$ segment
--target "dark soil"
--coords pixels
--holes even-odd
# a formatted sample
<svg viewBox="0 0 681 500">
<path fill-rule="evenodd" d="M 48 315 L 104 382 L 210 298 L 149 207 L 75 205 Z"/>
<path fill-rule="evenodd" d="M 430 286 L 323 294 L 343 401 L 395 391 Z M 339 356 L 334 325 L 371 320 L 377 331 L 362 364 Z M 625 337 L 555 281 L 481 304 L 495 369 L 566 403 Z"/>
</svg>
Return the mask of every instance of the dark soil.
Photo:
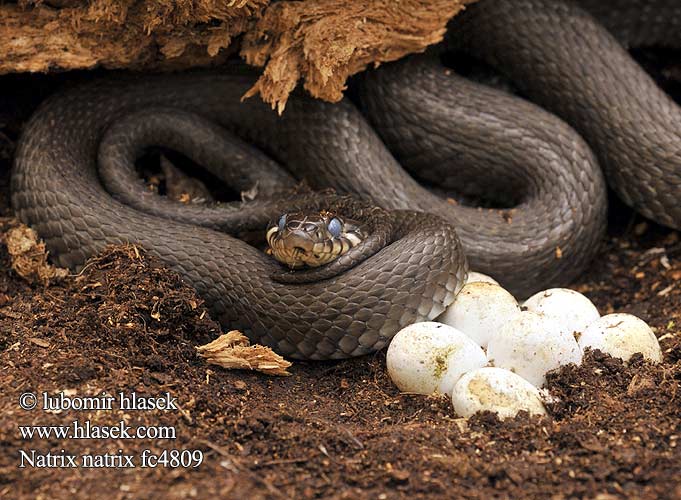
<svg viewBox="0 0 681 500">
<path fill-rule="evenodd" d="M 681 498 L 681 392 L 681 256 L 680 233 L 653 225 L 614 202 L 610 233 L 592 267 L 574 286 L 591 298 L 602 312 L 633 312 L 654 326 L 664 352 L 664 362 L 656 367 L 636 358 L 629 364 L 592 352 L 581 367 L 568 367 L 550 377 L 548 387 L 561 401 L 551 406 L 551 419 L 528 418 L 525 414 L 504 423 L 487 413 L 465 421 L 457 418 L 447 398 L 400 394 L 386 375 L 384 353 L 343 362 L 295 363 L 287 379 L 211 367 L 196 355 L 195 346 L 215 338 L 220 331 L 191 289 L 136 247 L 112 249 L 95 259 L 81 275 L 47 287 L 26 284 L 13 273 L 4 246 L 0 254 L 0 497 L 15 498 L 268 498 L 523 497 L 546 498 Z M 71 411 L 53 412 L 21 410 L 18 399 L 23 392 L 82 396 L 123 392 L 157 396 L 167 392 L 177 399 L 178 410 L 163 411 Z M 123 419 L 129 426 L 173 426 L 177 439 L 21 439 L 19 425 L 68 425 L 73 421 L 114 425 Z M 20 468 L 21 450 L 79 455 L 102 453 L 134 455 L 137 468 Z M 5 229 L 13 224 L 7 204 L 10 155 L 21 124 L 34 105 L 17 105 L 5 95 L 0 102 L 0 203 Z M 140 456 L 147 449 L 156 454 L 168 449 L 203 451 L 204 461 L 198 468 L 140 468 Z"/>
</svg>

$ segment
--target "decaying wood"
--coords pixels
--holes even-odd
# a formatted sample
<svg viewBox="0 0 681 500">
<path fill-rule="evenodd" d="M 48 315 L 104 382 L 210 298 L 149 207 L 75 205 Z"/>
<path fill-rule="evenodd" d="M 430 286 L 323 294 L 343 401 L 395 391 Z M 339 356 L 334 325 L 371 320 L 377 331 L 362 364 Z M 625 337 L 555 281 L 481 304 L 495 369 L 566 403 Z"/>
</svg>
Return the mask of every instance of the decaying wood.
<svg viewBox="0 0 681 500">
<path fill-rule="evenodd" d="M 37 233 L 32 229 L 22 224 L 18 224 L 1 235 L 10 256 L 12 269 L 22 278 L 30 283 L 46 285 L 53 281 L 57 281 L 67 276 L 69 272 L 65 269 L 58 268 L 48 263 L 48 254 L 45 244 L 38 237 Z"/>
<path fill-rule="evenodd" d="M 236 330 L 232 330 L 209 343 L 196 348 L 199 355 L 209 363 L 228 369 L 255 370 L 268 375 L 285 376 L 291 375 L 287 370 L 292 364 L 281 356 L 273 352 L 271 348 L 257 344 L 251 345 L 249 339 L 242 333 Z"/>
<path fill-rule="evenodd" d="M 340 101 L 348 77 L 373 64 L 395 60 L 410 53 L 423 51 L 429 45 L 439 42 L 443 37 L 447 21 L 462 9 L 465 0 L 363 0 L 355 1 L 333 0 L 307 0 L 302 2 L 279 2 L 271 5 L 256 26 L 245 35 L 242 53 L 247 62 L 260 66 L 266 65 L 262 76 L 249 94 L 260 93 L 265 101 L 282 110 L 287 98 L 299 79 L 304 79 L 306 90 L 316 97 L 330 101 Z"/>
<path fill-rule="evenodd" d="M 268 0 L 250 0 L 237 3 L 202 0 L 194 2 L 178 2 L 166 0 L 63 0 L 59 2 L 39 2 L 35 5 L 0 4 L 0 73 L 23 72 L 47 72 L 56 70 L 85 69 L 99 66 L 111 69 L 126 68 L 136 70 L 172 69 L 206 65 L 219 56 L 225 56 L 234 36 L 244 32 L 260 14 Z M 225 3 L 234 3 L 233 7 L 226 7 Z"/>
<path fill-rule="evenodd" d="M 99 67 L 114 69 L 125 68 L 135 70 L 168 70 L 219 64 L 236 51 L 250 64 L 264 67 L 263 74 L 248 95 L 260 94 L 264 100 L 281 111 L 290 92 L 301 79 L 311 95 L 330 101 L 340 100 L 348 77 L 370 65 L 397 59 L 409 53 L 418 52 L 441 39 L 447 21 L 472 0 L 312 0 L 290 1 L 250 0 L 202 0 L 186 1 L 158 0 L 24 0 L 17 3 L 0 3 L 0 74 L 18 72 L 42 72 Z"/>
</svg>

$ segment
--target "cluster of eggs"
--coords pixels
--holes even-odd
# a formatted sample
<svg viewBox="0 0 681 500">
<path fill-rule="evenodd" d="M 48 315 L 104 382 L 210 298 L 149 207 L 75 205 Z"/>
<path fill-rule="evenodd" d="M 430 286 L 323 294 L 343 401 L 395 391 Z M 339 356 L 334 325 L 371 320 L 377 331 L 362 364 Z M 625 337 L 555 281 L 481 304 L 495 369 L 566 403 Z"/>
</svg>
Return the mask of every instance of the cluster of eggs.
<svg viewBox="0 0 681 500">
<path fill-rule="evenodd" d="M 488 410 L 497 413 L 500 418 L 514 417 L 522 409 L 531 414 L 546 415 L 544 403 L 550 396 L 539 388 L 545 383 L 548 372 L 570 363 L 580 364 L 585 348 L 597 349 L 626 361 L 637 352 L 654 363 L 662 362 L 662 354 L 658 341 L 652 330 L 644 321 L 630 314 L 618 313 L 601 316 L 592 302 L 578 291 L 556 288 L 539 292 L 521 304 L 492 278 L 478 273 L 470 273 L 469 278 L 451 306 L 433 322 L 416 323 L 403 328 L 393 339 L 387 351 L 387 368 L 390 377 L 401 391 L 422 394 L 441 393 L 450 395 L 455 410 L 461 417 L 468 417 L 479 411 Z"/>
</svg>

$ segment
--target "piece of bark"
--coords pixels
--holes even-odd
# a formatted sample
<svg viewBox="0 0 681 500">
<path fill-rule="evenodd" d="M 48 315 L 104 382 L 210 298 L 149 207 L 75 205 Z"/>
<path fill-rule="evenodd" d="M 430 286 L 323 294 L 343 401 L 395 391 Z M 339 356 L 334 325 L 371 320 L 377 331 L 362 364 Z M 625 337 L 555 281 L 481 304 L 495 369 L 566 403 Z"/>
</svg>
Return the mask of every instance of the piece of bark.
<svg viewBox="0 0 681 500">
<path fill-rule="evenodd" d="M 221 336 L 209 343 L 196 348 L 199 355 L 209 363 L 217 365 L 227 369 L 242 369 L 258 371 L 268 375 L 287 376 L 291 374 L 287 370 L 292 364 L 276 353 L 268 347 L 257 345 L 251 345 L 247 337 L 237 330 L 233 330 Z"/>
<path fill-rule="evenodd" d="M 234 0 L 230 2 L 215 0 L 199 0 L 192 2 L 176 2 L 168 0 L 95 0 L 81 1 L 24 2 L 19 4 L 1 4 L 0 11 L 0 74 L 16 72 L 48 72 L 56 70 L 83 69 L 99 66 L 110 69 L 155 70 L 168 70 L 215 64 L 224 61 L 231 51 L 227 50 L 235 36 L 244 32 L 260 15 L 268 0 Z"/>
<path fill-rule="evenodd" d="M 11 258 L 12 269 L 21 277 L 30 283 L 47 285 L 52 281 L 63 279 L 68 273 L 67 269 L 58 268 L 48 263 L 48 253 L 44 243 L 38 239 L 37 233 L 32 229 L 22 224 L 10 229 L 2 236 Z"/>
<path fill-rule="evenodd" d="M 370 64 L 378 65 L 383 62 L 396 60 L 410 53 L 421 52 L 428 46 L 442 40 L 448 20 L 460 11 L 469 0 L 402 0 L 398 2 L 391 0 L 306 0 L 299 2 L 279 2 L 271 4 L 255 28 L 246 33 L 241 53 L 248 63 L 259 66 L 266 65 L 263 74 L 246 96 L 258 94 L 281 113 L 285 106 L 288 96 L 302 77 L 306 91 L 315 97 L 332 102 L 340 101 L 348 77 L 363 70 Z"/>
</svg>

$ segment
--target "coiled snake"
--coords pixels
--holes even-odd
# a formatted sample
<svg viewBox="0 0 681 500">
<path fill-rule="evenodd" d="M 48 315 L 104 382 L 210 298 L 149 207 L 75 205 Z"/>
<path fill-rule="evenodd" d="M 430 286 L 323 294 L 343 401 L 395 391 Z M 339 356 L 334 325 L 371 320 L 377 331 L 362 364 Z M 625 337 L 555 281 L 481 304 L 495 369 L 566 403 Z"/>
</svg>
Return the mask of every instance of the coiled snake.
<svg viewBox="0 0 681 500">
<path fill-rule="evenodd" d="M 26 126 L 17 151 L 12 180 L 12 203 L 19 218 L 37 229 L 60 265 L 75 267 L 107 244 L 134 240 L 152 251 L 195 286 L 225 328 L 240 328 L 252 338 L 292 357 L 319 359 L 361 355 L 383 347 L 403 325 L 436 317 L 453 299 L 468 271 L 454 225 L 473 268 L 490 272 L 519 294 L 567 281 L 581 271 L 593 255 L 605 225 L 606 195 L 600 162 L 611 185 L 625 201 L 650 218 L 672 227 L 681 228 L 681 116 L 677 107 L 632 60 L 616 39 L 581 9 L 555 0 L 480 0 L 454 21 L 449 41 L 498 67 L 527 95 L 571 124 L 518 98 L 466 81 L 424 58 L 390 64 L 368 75 L 360 93 L 367 120 L 348 99 L 333 105 L 297 95 L 290 100 L 281 119 L 256 100 L 239 101 L 253 80 L 246 75 L 196 73 L 107 80 L 80 86 L 47 100 Z M 221 232 L 260 228 L 289 209 L 337 210 L 359 218 L 368 216 L 374 203 L 388 210 L 391 227 L 386 246 L 342 274 L 312 283 L 283 283 L 271 279 L 281 267 L 262 252 Z M 231 207 L 180 206 L 146 193 L 129 165 L 148 144 L 176 149 L 244 190 L 263 174 L 258 189 L 264 198 L 295 182 L 269 158 L 226 134 L 224 127 L 257 146 L 315 188 L 331 187 L 365 201 L 330 195 L 283 197 Z M 647 30 L 634 30 L 635 23 L 607 9 L 598 14 L 622 41 L 665 43 L 679 33 L 679 15 L 671 0 L 654 2 L 650 10 L 630 0 L 620 5 L 635 12 Z M 452 204 L 426 190 L 399 166 L 417 170 L 420 179 L 441 181 L 467 195 L 479 196 L 487 191 L 511 193 L 515 206 L 507 210 L 479 209 Z M 245 166 L 238 175 L 229 173 L 232 164 Z M 584 1 L 584 6 L 597 12 L 601 4 Z M 660 19 L 677 30 L 658 27 Z"/>
</svg>

